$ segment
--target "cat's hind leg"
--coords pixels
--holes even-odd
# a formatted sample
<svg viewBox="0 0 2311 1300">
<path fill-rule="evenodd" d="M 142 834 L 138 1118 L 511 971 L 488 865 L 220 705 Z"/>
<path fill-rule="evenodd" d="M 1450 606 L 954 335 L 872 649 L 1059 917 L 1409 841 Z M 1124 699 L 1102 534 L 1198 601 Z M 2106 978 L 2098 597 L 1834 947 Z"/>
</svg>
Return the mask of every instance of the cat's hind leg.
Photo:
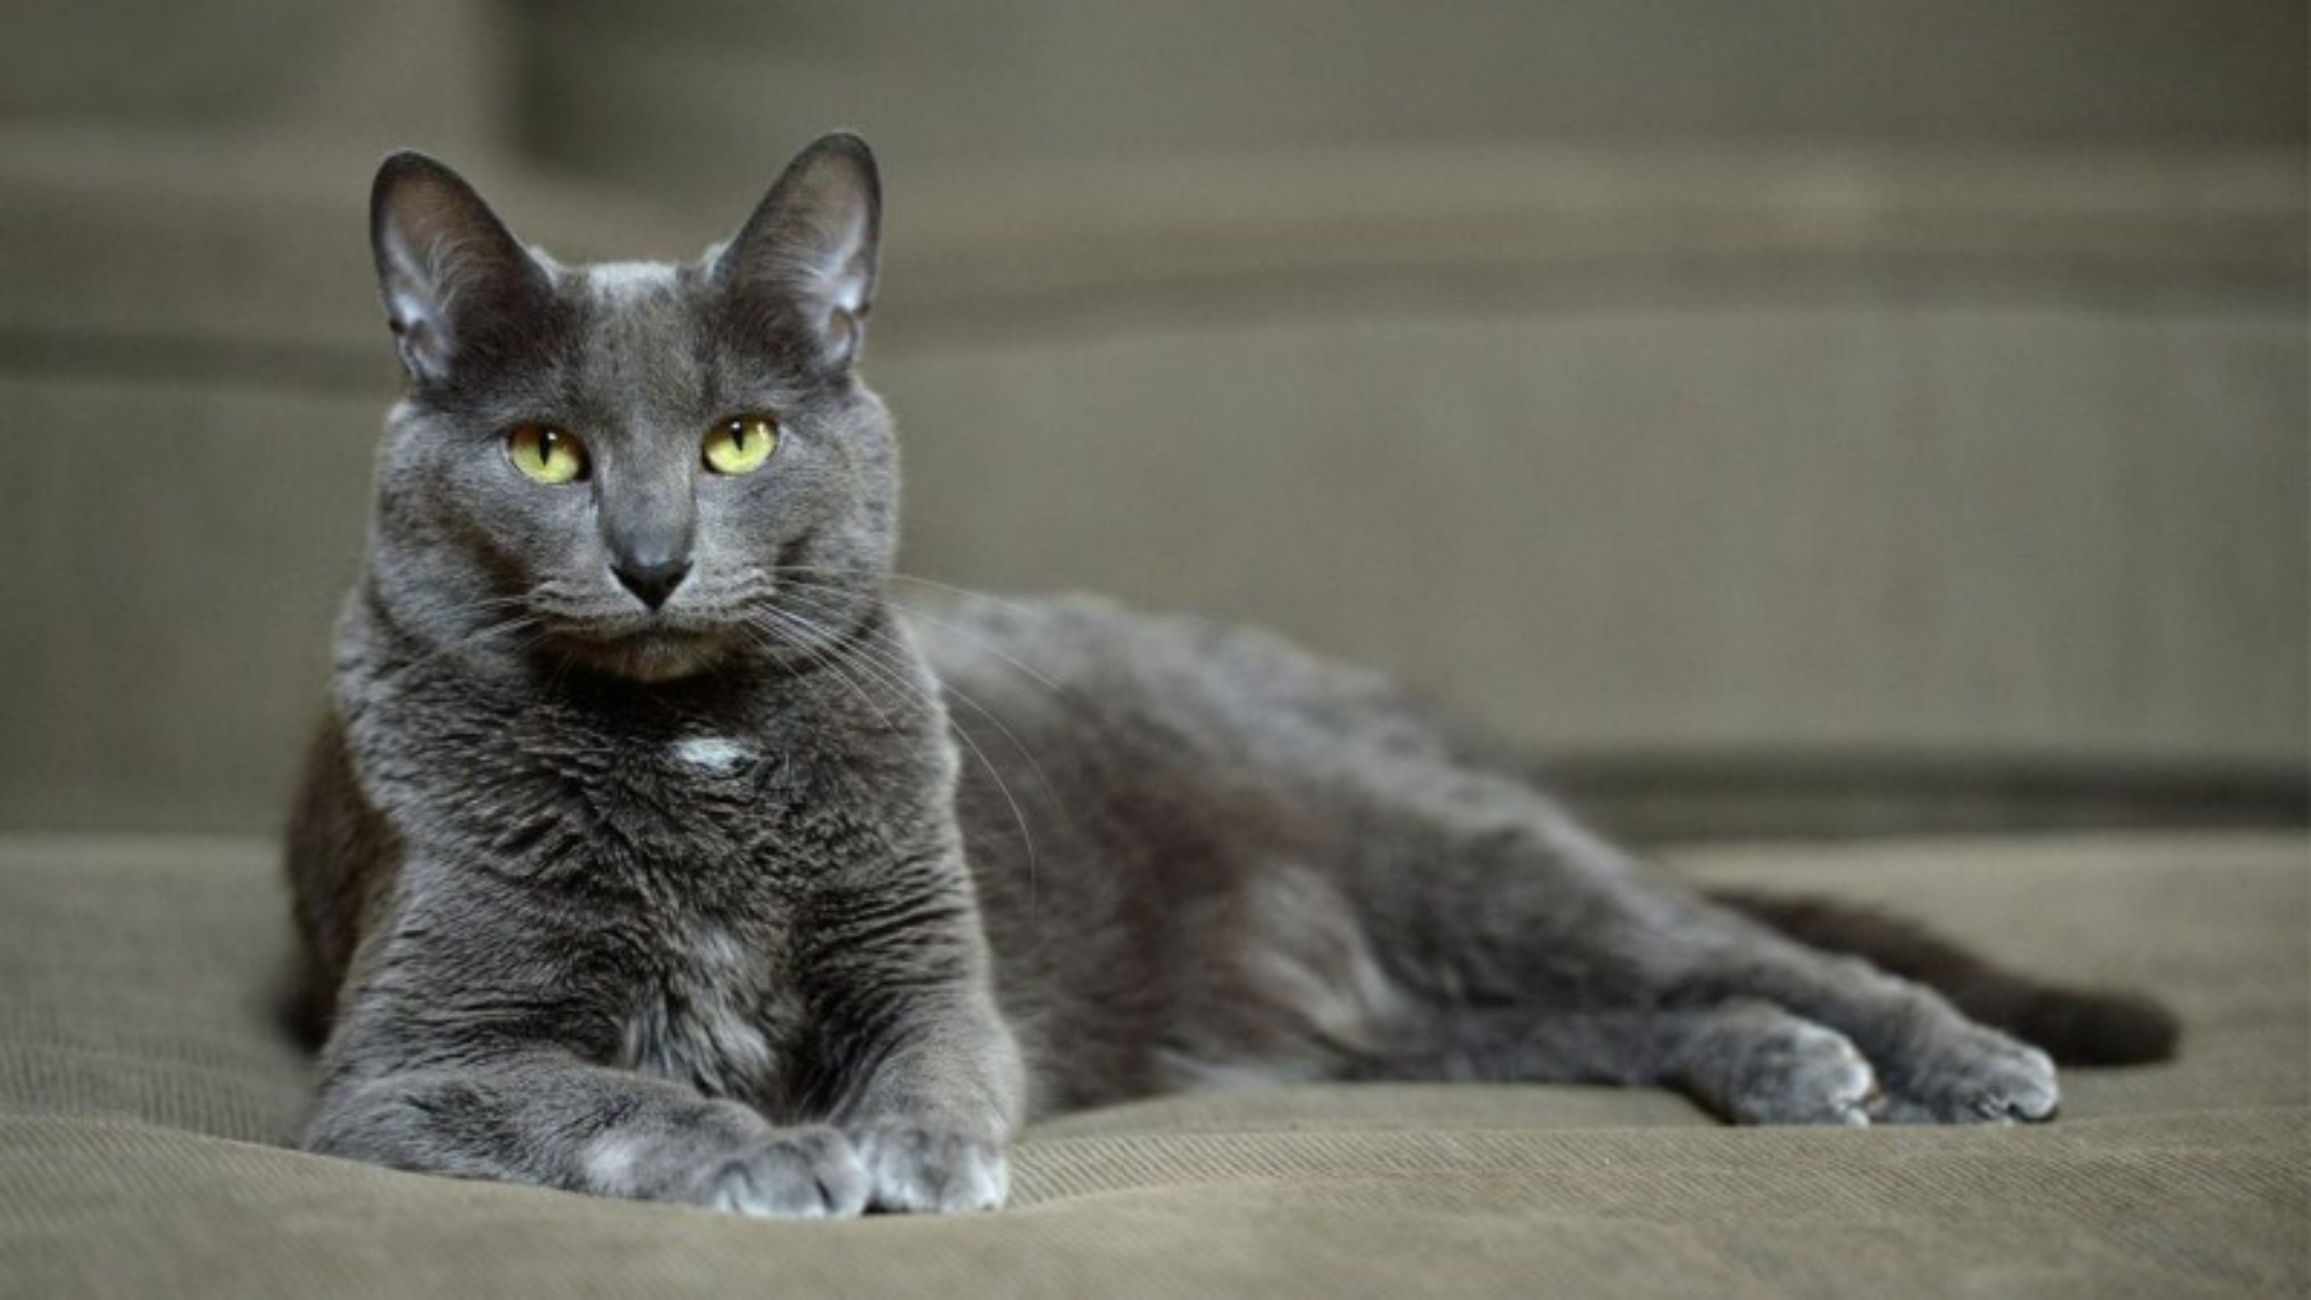
<svg viewBox="0 0 2311 1300">
<path fill-rule="evenodd" d="M 1824 954 L 1770 935 L 1751 937 L 1705 972 L 1704 984 L 1771 1002 L 1847 1035 L 1875 1066 L 1886 1095 L 1874 1114 L 1890 1123 L 2039 1122 L 2054 1117 L 2060 1098 L 2055 1065 L 2046 1052 L 1966 1017 L 1933 989 L 1888 974 L 1860 958 Z"/>
<path fill-rule="evenodd" d="M 1440 1025 L 1483 1026 L 1478 1077 L 1609 1080 L 1680 1087 L 1726 1117 L 1749 1122 L 1853 1122 L 1856 1117 L 1912 1122 L 2038 1121 L 2052 1117 L 2060 1098 L 2047 1054 L 1964 1016 L 1931 988 L 1887 974 L 1862 959 L 1821 952 L 1702 896 L 1600 838 L 1530 791 L 1482 773 L 1452 772 L 1394 786 L 1383 817 L 1367 816 L 1345 871 L 1383 961 Z M 1437 1070 L 1422 1050 L 1472 1050 L 1466 1041 L 1412 1045 L 1389 1068 L 1418 1076 Z"/>
<path fill-rule="evenodd" d="M 1668 1013 L 1658 1031 L 1669 1049 L 1663 1081 L 1689 1095 L 1706 1108 L 1735 1123 L 1865 1125 L 1882 1095 L 1874 1069 L 1852 1042 L 1842 1034 L 1764 1001 L 1739 1001 L 1697 1011 Z"/>
<path fill-rule="evenodd" d="M 1710 1007 L 1637 1009 L 1543 1017 L 1505 1010 L 1467 1013 L 1439 1018 L 1376 1074 L 1434 1074 L 1449 1079 L 1512 1082 L 1580 1082 L 1665 1087 L 1682 1093 L 1713 1114 L 1734 1123 L 1863 1126 L 1884 1098 L 1874 1070 L 1858 1048 L 1842 1034 L 1764 1001 L 1740 1000 Z"/>
</svg>

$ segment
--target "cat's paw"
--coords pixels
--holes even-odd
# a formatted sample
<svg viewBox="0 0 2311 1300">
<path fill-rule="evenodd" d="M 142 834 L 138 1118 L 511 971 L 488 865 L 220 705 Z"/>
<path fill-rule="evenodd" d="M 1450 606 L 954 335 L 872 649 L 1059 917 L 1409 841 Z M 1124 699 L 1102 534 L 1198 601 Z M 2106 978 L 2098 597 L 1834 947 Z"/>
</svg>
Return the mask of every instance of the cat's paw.
<svg viewBox="0 0 2311 1300">
<path fill-rule="evenodd" d="M 902 1122 L 885 1122 L 867 1126 L 853 1135 L 871 1185 L 870 1202 L 875 1209 L 903 1212 L 966 1212 L 1000 1208 L 1008 1194 L 1008 1164 L 1001 1143 L 926 1125 Z"/>
<path fill-rule="evenodd" d="M 722 1211 L 760 1218 L 808 1218 L 851 1217 L 862 1213 L 868 1201 L 869 1179 L 859 1153 L 845 1135 L 826 1125 L 779 1129 L 750 1142 L 706 1168 L 683 1199 Z"/>
<path fill-rule="evenodd" d="M 1990 1030 L 1972 1027 L 1963 1039 L 1905 1074 L 1881 1111 L 1884 1121 L 1899 1123 L 2041 1122 L 2054 1118 L 2060 1099 L 2055 1065 L 2044 1052 Z"/>
<path fill-rule="evenodd" d="M 1788 1018 L 1775 1024 L 1770 1032 L 1747 1041 L 1735 1078 L 1735 1085 L 1723 1102 L 1731 1118 L 1738 1123 L 1867 1126 L 1871 1107 L 1881 1094 L 1875 1071 L 1854 1044 L 1836 1031 L 1808 1022 Z"/>
</svg>

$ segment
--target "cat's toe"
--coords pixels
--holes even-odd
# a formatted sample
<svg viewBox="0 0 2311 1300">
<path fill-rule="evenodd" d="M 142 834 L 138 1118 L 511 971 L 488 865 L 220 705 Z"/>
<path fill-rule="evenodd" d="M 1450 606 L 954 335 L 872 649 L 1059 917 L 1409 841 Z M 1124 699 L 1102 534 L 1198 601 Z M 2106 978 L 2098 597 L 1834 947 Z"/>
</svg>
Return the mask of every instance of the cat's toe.
<svg viewBox="0 0 2311 1300">
<path fill-rule="evenodd" d="M 1847 1038 L 1823 1026 L 1793 1021 L 1750 1043 L 1739 1073 L 1739 1084 L 1727 1104 L 1732 1118 L 1739 1123 L 1866 1126 L 1870 1121 L 1870 1107 L 1880 1094 L 1877 1077 L 1869 1062 Z"/>
<path fill-rule="evenodd" d="M 1008 1194 L 1008 1164 L 1000 1143 L 928 1126 L 909 1123 L 887 1123 L 870 1126 L 854 1135 L 872 1186 L 870 1202 L 877 1209 L 902 1212 L 966 1212 L 1000 1208 Z"/>
<path fill-rule="evenodd" d="M 692 1199 L 711 1208 L 752 1217 L 773 1218 L 852 1217 L 864 1212 L 870 1184 L 858 1154 L 846 1137 L 830 1127 L 812 1126 L 781 1130 L 753 1142 L 708 1170 Z"/>
</svg>

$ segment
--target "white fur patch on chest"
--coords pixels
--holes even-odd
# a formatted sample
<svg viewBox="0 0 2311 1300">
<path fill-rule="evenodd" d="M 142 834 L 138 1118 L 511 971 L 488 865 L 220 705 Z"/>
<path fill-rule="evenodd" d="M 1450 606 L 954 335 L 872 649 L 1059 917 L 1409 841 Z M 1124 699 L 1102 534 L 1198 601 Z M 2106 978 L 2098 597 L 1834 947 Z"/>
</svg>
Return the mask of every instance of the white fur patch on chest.
<svg viewBox="0 0 2311 1300">
<path fill-rule="evenodd" d="M 754 762 L 758 756 L 752 747 L 731 738 L 716 736 L 695 736 L 676 741 L 671 748 L 673 757 L 679 764 L 717 776 L 728 775 Z"/>
<path fill-rule="evenodd" d="M 652 996 L 644 997 L 625 1026 L 625 1058 L 637 1071 L 692 1085 L 708 1095 L 759 1097 L 775 1075 L 780 1060 L 772 1038 L 782 1017 L 782 1001 L 766 991 L 762 961 L 725 930 L 704 931 L 689 947 L 688 959 L 672 969 Z"/>
</svg>

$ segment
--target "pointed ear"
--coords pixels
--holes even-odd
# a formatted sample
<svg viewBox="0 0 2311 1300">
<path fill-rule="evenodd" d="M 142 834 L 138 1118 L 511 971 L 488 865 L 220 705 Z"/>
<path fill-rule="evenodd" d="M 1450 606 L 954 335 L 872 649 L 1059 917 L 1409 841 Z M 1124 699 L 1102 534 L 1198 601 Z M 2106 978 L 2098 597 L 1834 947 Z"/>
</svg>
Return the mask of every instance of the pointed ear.
<svg viewBox="0 0 2311 1300">
<path fill-rule="evenodd" d="M 403 366 L 422 384 L 445 382 L 461 362 L 470 362 L 513 337 L 524 316 L 533 314 L 549 293 L 547 275 L 465 181 L 449 168 L 422 154 L 405 151 L 387 157 L 376 176 L 371 197 L 371 240 L 380 289 Z"/>
<path fill-rule="evenodd" d="M 822 361 L 837 371 L 848 367 L 857 356 L 875 289 L 881 201 L 879 175 L 871 149 L 858 136 L 835 132 L 814 141 L 791 162 L 738 234 L 714 257 L 711 276 L 734 293 L 795 311 L 817 346 Z"/>
</svg>

